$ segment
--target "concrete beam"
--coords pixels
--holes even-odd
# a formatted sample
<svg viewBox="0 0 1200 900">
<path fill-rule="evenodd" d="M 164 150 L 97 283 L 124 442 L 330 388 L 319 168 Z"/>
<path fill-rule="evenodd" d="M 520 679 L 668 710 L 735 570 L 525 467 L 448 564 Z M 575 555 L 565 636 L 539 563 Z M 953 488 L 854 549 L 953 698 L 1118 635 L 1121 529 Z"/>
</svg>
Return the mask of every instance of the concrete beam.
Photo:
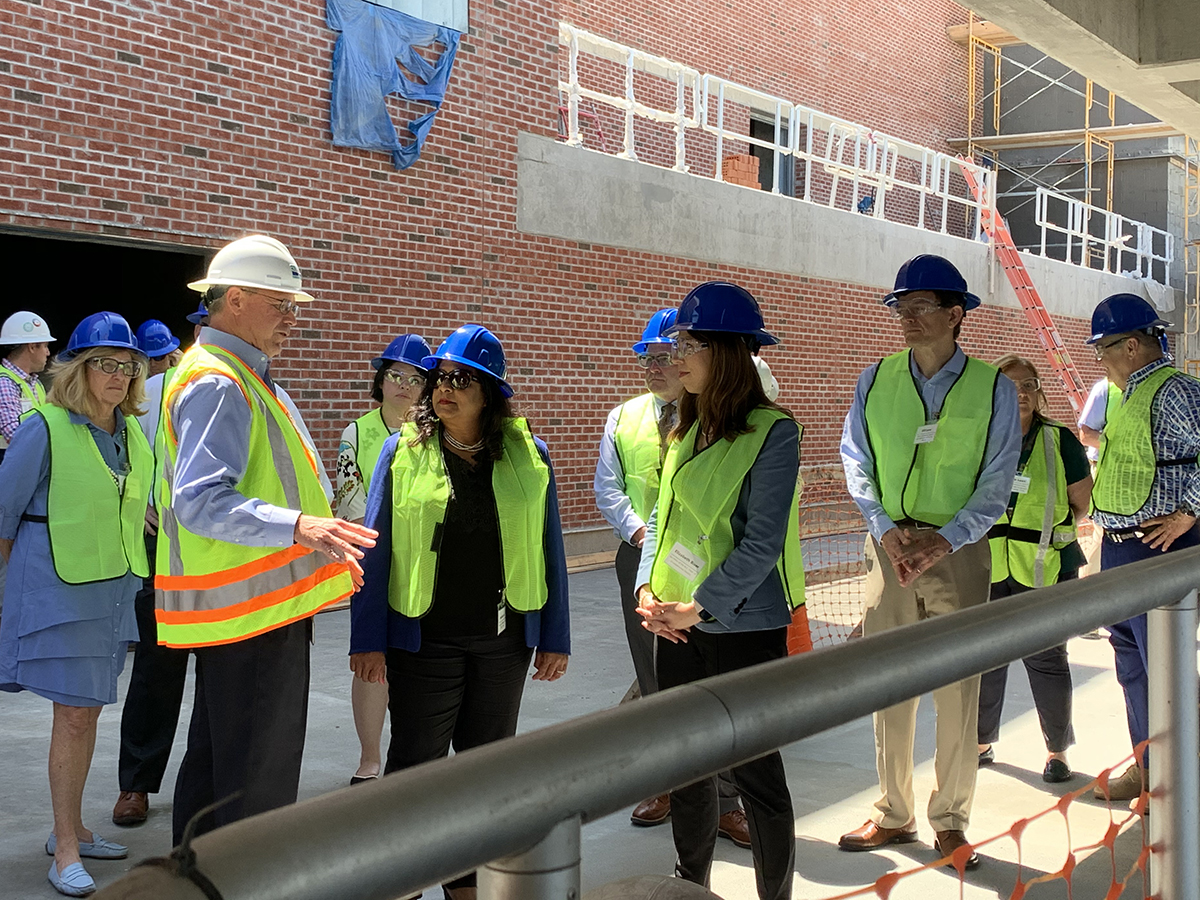
<svg viewBox="0 0 1200 900">
<path fill-rule="evenodd" d="M 986 303 L 1019 308 L 1019 302 L 985 244 L 881 220 L 574 147 L 545 137 L 524 133 L 519 136 L 517 228 L 522 232 L 664 255 L 880 288 L 881 295 L 891 284 L 901 262 L 920 253 L 936 253 L 951 259 Z M 1111 293 L 1130 291 L 1148 297 L 1141 282 L 1032 255 L 1021 254 L 1050 314 L 1086 318 L 1100 299 Z M 1166 305 L 1174 306 L 1175 292 L 1166 290 Z"/>
<path fill-rule="evenodd" d="M 972 10 L 1081 74 L 1191 136 L 1200 139 L 1200 106 L 1188 84 L 1200 79 L 1200 32 L 1195 25 L 1195 0 L 969 0 Z"/>
</svg>

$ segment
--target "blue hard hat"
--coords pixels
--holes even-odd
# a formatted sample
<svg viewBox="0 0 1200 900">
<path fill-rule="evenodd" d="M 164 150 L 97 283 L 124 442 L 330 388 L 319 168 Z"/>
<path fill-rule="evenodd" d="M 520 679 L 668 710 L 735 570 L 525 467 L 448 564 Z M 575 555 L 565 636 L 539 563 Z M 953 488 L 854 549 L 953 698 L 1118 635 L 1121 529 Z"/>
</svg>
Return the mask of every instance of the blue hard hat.
<svg viewBox="0 0 1200 900">
<path fill-rule="evenodd" d="M 633 345 L 632 349 L 634 353 L 641 354 L 647 352 L 647 345 L 653 343 L 670 343 L 672 338 L 665 333 L 676 323 L 677 310 L 673 308 L 665 308 L 657 311 L 649 320 L 642 333 L 641 340 Z"/>
<path fill-rule="evenodd" d="M 142 353 L 133 331 L 126 320 L 118 314 L 110 312 L 100 312 L 88 316 L 78 324 L 70 336 L 66 347 L 59 355 L 64 360 L 70 360 L 83 350 L 95 347 L 110 347 L 127 349 L 138 353 Z"/>
<path fill-rule="evenodd" d="M 443 360 L 459 363 L 491 375 L 499 382 L 501 393 L 506 397 L 512 397 L 513 391 L 506 381 L 507 373 L 505 355 L 501 342 L 487 329 L 477 324 L 467 324 L 460 327 L 443 341 L 436 352 L 424 358 L 421 364 L 426 370 L 432 370 Z"/>
<path fill-rule="evenodd" d="M 1108 296 L 1098 304 L 1092 315 L 1091 322 L 1092 335 L 1085 343 L 1093 344 L 1109 336 L 1145 330 L 1156 327 L 1166 327 L 1171 324 L 1160 318 L 1152 305 L 1140 296 L 1129 293 L 1120 293 Z"/>
<path fill-rule="evenodd" d="M 762 345 L 773 345 L 779 343 L 778 339 L 765 330 L 763 318 L 758 303 L 748 291 L 732 282 L 712 281 L 697 286 L 688 293 L 680 306 L 675 323 L 663 330 L 668 335 L 695 330 L 738 334 L 754 338 Z"/>
<path fill-rule="evenodd" d="M 420 336 L 413 334 L 404 334 L 393 339 L 382 353 L 371 361 L 371 366 L 378 371 L 386 361 L 402 362 L 420 369 L 426 372 L 428 368 L 424 363 L 425 358 L 431 354 L 430 346 Z"/>
<path fill-rule="evenodd" d="M 187 321 L 195 325 L 202 324 L 204 320 L 209 317 L 209 312 L 203 299 L 202 299 L 196 312 L 190 314 L 186 317 Z"/>
<path fill-rule="evenodd" d="M 904 294 L 915 291 L 945 291 L 963 295 L 965 310 L 972 310 L 981 304 L 980 298 L 967 290 L 967 283 L 959 271 L 948 259 L 932 254 L 921 254 L 904 262 L 897 272 L 893 291 L 882 299 L 886 305 L 893 306 Z"/>
<path fill-rule="evenodd" d="M 173 334 L 167 324 L 155 319 L 151 319 L 142 323 L 139 327 L 136 334 L 137 342 L 143 354 L 152 360 L 165 356 L 180 346 L 180 341 Z"/>
</svg>

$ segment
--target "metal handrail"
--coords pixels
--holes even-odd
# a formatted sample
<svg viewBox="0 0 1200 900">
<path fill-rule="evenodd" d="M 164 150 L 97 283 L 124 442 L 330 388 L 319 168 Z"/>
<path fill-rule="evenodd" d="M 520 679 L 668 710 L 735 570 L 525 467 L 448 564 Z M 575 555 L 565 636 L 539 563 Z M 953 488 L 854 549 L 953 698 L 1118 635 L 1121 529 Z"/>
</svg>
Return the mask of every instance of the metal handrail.
<svg viewBox="0 0 1200 900">
<path fill-rule="evenodd" d="M 1157 755 L 1151 778 L 1169 774 L 1182 788 L 1160 799 L 1150 829 L 1173 827 L 1175 834 L 1156 839 L 1174 865 L 1163 882 L 1195 885 L 1196 771 L 1195 591 L 1200 582 L 1200 548 L 1193 548 L 920 622 L 867 638 L 664 691 L 641 700 L 390 775 L 373 784 L 338 791 L 223 827 L 193 841 L 198 867 L 228 900 L 387 900 L 492 863 L 480 875 L 480 898 L 552 896 L 529 887 L 551 870 L 549 846 L 561 847 L 578 880 L 578 823 L 593 821 L 634 803 L 915 696 L 1059 644 L 1076 635 L 1173 603 L 1181 618 L 1152 621 L 1151 635 L 1183 635 L 1161 654 L 1173 659 L 1173 668 L 1158 667 L 1181 694 L 1162 700 L 1162 681 L 1151 682 L 1151 727 Z M 201 900 L 200 889 L 160 868 L 143 867 L 96 895 L 97 900 Z M 510 878 L 528 878 L 521 890 L 496 888 Z M 536 855 L 537 864 L 520 870 L 524 851 Z M 1184 895 L 1168 891 L 1164 900 L 1182 900 Z M 1164 714 L 1179 728 L 1163 726 Z"/>
</svg>

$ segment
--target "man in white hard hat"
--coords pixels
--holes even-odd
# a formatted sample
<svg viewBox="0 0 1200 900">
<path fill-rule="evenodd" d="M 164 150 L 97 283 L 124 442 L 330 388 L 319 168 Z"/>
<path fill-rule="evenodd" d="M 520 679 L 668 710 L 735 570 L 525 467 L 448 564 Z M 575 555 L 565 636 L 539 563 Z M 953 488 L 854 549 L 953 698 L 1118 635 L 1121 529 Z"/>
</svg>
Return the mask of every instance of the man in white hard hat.
<svg viewBox="0 0 1200 900">
<path fill-rule="evenodd" d="M 35 313 L 22 311 L 9 316 L 0 327 L 0 461 L 22 416 L 45 401 L 45 391 L 37 376 L 44 370 L 49 358 L 49 343 L 54 340 L 44 320 Z"/>
<path fill-rule="evenodd" d="M 0 463 L 22 416 L 45 401 L 45 391 L 37 376 L 45 369 L 49 356 L 49 342 L 54 340 L 44 320 L 35 313 L 22 311 L 9 316 L 0 327 Z M 2 606 L 7 564 L 0 558 L 0 609 Z"/>
<path fill-rule="evenodd" d="M 156 630 L 160 645 L 192 648 L 196 659 L 196 690 L 187 748 L 175 787 L 173 833 L 177 844 L 190 820 L 213 803 L 219 807 L 196 820 L 196 834 L 296 801 L 307 718 L 311 616 L 320 609 L 347 598 L 361 580 L 360 547 L 374 546 L 375 531 L 332 517 L 319 475 L 319 462 L 275 392 L 270 366 L 296 325 L 299 305 L 315 299 L 303 291 L 300 271 L 286 246 L 271 237 L 252 235 L 227 244 L 212 260 L 205 278 L 188 286 L 203 293 L 210 320 L 164 390 L 159 492 L 160 524 L 156 571 Z"/>
</svg>

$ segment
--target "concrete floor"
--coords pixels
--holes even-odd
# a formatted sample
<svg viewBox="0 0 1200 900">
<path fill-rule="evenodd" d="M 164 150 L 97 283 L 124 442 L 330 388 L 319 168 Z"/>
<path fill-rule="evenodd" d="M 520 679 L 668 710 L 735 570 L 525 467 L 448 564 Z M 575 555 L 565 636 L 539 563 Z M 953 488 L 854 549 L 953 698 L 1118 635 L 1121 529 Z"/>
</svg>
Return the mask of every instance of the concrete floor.
<svg viewBox="0 0 1200 900">
<path fill-rule="evenodd" d="M 921 842 L 873 854 L 846 854 L 835 847 L 839 835 L 865 821 L 877 793 L 871 722 L 865 718 L 783 749 L 796 813 L 797 853 L 796 898 L 831 898 L 864 888 L 880 876 L 916 867 L 935 859 L 929 825 L 919 820 Z M 1129 753 L 1123 706 L 1107 641 L 1083 638 L 1070 644 L 1075 687 L 1075 725 L 1079 742 L 1069 755 L 1080 777 L 1065 786 L 1044 785 L 1039 778 L 1045 754 L 1026 679 L 1020 666 L 1011 669 L 1003 738 L 996 746 L 997 764 L 980 772 L 969 837 L 977 841 L 1006 832 L 1015 822 L 1052 807 L 1063 794 Z M 46 771 L 51 704 L 33 694 L 0 694 L 0 898 L 22 900 L 57 896 L 45 878 L 49 863 L 42 847 L 52 825 Z M 632 678 L 611 569 L 573 575 L 571 586 L 575 654 L 567 675 L 555 684 L 529 683 L 519 725 L 523 732 L 611 706 L 623 696 Z M 346 661 L 348 614 L 343 611 L 318 616 L 308 734 L 300 797 L 311 797 L 344 785 L 357 764 L 358 749 L 349 706 L 350 678 Z M 1055 811 L 1027 827 L 1021 843 L 1021 869 L 1015 842 L 1007 837 L 982 848 L 983 865 L 968 874 L 962 894 L 953 871 L 931 871 L 900 881 L 891 900 L 1009 897 L 1015 883 L 1062 867 L 1068 847 L 1064 817 Z M 118 829 L 108 820 L 116 797 L 120 709 L 119 704 L 101 714 L 94 762 L 84 799 L 84 821 L 105 836 L 129 844 L 131 861 L 170 851 L 170 790 L 184 747 L 185 729 L 180 726 L 164 793 L 153 797 L 149 822 L 137 829 Z M 673 860 L 670 828 L 632 828 L 625 812 L 586 826 L 583 832 L 583 891 L 638 873 L 670 873 Z M 1070 843 L 1076 848 L 1074 898 L 1116 900 L 1108 890 L 1114 861 L 1106 850 L 1080 849 L 1100 842 L 1111 820 L 1104 804 L 1082 799 L 1069 808 Z M 721 840 L 714 865 L 712 889 L 727 900 L 753 900 L 755 893 L 750 853 Z M 933 710 L 928 696 L 921 703 L 916 776 L 919 807 L 932 788 Z M 1141 848 L 1141 821 L 1118 806 L 1116 820 L 1127 820 L 1116 843 L 1116 865 L 1120 881 Z M 100 887 L 114 882 L 132 863 L 88 861 L 88 868 Z M 1030 887 L 1028 898 L 1055 900 L 1069 896 L 1064 881 Z M 1140 877 L 1121 897 L 1141 897 Z M 122 698 L 128 679 L 128 666 L 121 680 Z"/>
</svg>

